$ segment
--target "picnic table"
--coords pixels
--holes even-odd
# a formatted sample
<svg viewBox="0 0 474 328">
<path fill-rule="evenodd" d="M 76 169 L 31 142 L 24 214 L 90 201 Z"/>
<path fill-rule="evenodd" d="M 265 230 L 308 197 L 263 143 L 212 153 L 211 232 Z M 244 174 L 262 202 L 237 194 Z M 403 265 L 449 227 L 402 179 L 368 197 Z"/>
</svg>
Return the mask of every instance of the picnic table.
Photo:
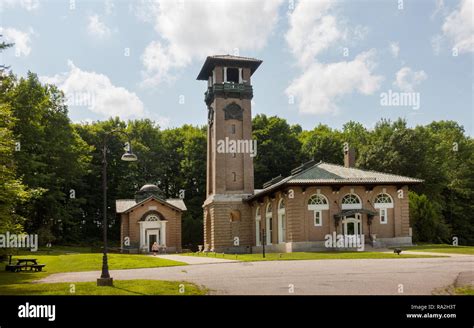
<svg viewBox="0 0 474 328">
<path fill-rule="evenodd" d="M 37 259 L 31 258 L 23 258 L 17 259 L 17 261 L 16 265 L 12 265 L 11 262 L 11 257 L 10 255 L 9 265 L 6 266 L 6 270 L 9 271 L 15 272 L 19 272 L 23 270 L 38 271 L 42 271 L 42 270 L 45 265 L 43 264 L 39 264 L 37 263 Z"/>
</svg>

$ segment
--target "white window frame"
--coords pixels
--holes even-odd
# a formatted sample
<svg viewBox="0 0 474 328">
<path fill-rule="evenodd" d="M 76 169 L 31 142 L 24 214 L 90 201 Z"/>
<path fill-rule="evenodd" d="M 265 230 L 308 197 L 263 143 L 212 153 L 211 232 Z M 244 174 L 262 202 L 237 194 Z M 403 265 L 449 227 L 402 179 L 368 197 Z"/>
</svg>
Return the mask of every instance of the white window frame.
<svg viewBox="0 0 474 328">
<path fill-rule="evenodd" d="M 308 200 L 308 210 L 314 211 L 313 212 L 313 223 L 315 227 L 319 227 L 323 225 L 323 210 L 329 210 L 329 202 L 327 198 L 327 197 L 320 193 L 318 193 L 310 196 Z M 315 197 L 319 197 L 323 200 L 323 204 L 311 204 L 311 200 Z M 316 215 L 319 215 L 319 224 L 316 224 Z"/>
<path fill-rule="evenodd" d="M 374 208 L 379 210 L 379 216 L 380 224 L 387 224 L 388 222 L 388 209 L 394 207 L 393 199 L 390 195 L 385 192 L 384 192 L 377 194 L 374 201 Z M 391 202 L 386 202 L 380 203 L 382 202 L 377 202 L 377 200 L 380 196 L 384 196 L 388 198 Z M 384 220 L 381 219 L 384 218 Z"/>
<path fill-rule="evenodd" d="M 379 210 L 380 224 L 387 224 L 388 222 L 388 213 L 387 208 L 380 208 Z M 384 220 L 381 219 L 384 218 Z"/>
<path fill-rule="evenodd" d="M 266 219 L 266 225 L 265 229 L 266 233 L 266 244 L 268 245 L 272 245 L 272 234 L 273 230 L 272 225 L 273 227 L 273 222 L 272 215 L 273 207 L 271 202 L 269 202 L 266 207 L 265 215 Z M 269 212 L 269 208 L 271 207 L 271 209 Z"/>
<path fill-rule="evenodd" d="M 282 243 L 286 242 L 286 212 L 284 200 L 283 198 L 279 200 L 278 207 L 278 243 Z M 280 206 L 283 204 L 283 207 Z"/>
<path fill-rule="evenodd" d="M 356 194 L 352 192 L 345 195 L 341 198 L 341 207 L 343 210 L 350 209 L 361 209 L 362 207 L 362 201 L 360 197 Z M 358 199 L 358 203 L 343 203 L 344 199 L 349 196 L 354 196 Z"/>
<path fill-rule="evenodd" d="M 261 246 L 261 222 L 260 207 L 257 207 L 256 211 L 256 215 L 255 219 L 256 223 L 256 246 Z"/>
<path fill-rule="evenodd" d="M 314 226 L 322 226 L 322 210 L 314 210 L 313 214 Z M 318 215 L 319 217 L 319 223 L 317 223 L 316 218 L 317 220 Z"/>
</svg>

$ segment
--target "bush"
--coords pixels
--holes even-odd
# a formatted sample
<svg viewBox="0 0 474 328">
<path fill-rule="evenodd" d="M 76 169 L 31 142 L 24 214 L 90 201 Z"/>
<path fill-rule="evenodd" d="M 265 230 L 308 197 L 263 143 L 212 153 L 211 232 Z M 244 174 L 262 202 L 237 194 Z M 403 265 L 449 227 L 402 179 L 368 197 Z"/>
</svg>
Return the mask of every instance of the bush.
<svg viewBox="0 0 474 328">
<path fill-rule="evenodd" d="M 443 243 L 449 241 L 450 233 L 450 228 L 444 221 L 440 214 L 440 212 L 434 204 L 424 194 L 419 195 L 414 192 L 410 192 L 409 199 L 410 217 L 411 225 L 413 229 L 413 241 L 418 242 L 422 242 Z"/>
</svg>

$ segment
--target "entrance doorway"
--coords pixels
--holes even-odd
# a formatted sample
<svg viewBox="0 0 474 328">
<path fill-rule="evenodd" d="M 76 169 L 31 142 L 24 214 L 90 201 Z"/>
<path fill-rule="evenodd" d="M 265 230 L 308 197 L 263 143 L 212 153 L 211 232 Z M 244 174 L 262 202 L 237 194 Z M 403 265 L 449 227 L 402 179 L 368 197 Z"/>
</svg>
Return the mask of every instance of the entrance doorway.
<svg viewBox="0 0 474 328">
<path fill-rule="evenodd" d="M 359 214 L 355 214 L 355 216 L 351 217 L 344 217 L 343 222 L 342 220 L 343 226 L 343 234 L 349 236 L 360 236 L 362 233 L 362 224 L 361 215 Z"/>
<path fill-rule="evenodd" d="M 152 246 L 156 241 L 159 246 L 160 244 L 160 231 L 159 229 L 149 230 L 146 233 L 147 235 L 146 239 L 148 243 L 147 247 L 149 252 L 153 251 L 152 250 Z"/>
</svg>

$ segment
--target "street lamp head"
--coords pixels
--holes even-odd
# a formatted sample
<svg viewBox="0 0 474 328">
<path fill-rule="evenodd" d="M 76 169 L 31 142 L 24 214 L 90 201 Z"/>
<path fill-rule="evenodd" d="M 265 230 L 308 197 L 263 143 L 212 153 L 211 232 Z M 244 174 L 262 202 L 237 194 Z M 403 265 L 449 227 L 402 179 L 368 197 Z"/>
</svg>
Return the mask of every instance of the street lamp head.
<svg viewBox="0 0 474 328">
<path fill-rule="evenodd" d="M 133 153 L 130 151 L 128 151 L 122 155 L 121 160 L 129 162 L 132 162 L 137 161 L 137 156 Z"/>
</svg>

